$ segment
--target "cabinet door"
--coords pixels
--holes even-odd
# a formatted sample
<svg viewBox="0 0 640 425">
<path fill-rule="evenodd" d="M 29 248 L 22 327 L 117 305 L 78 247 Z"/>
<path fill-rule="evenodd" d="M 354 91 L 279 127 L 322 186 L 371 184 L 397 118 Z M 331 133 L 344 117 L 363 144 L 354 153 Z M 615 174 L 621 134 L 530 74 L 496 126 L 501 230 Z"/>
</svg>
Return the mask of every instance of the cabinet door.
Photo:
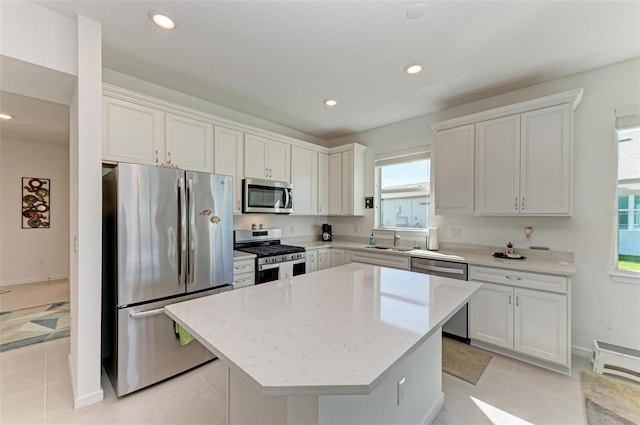
<svg viewBox="0 0 640 425">
<path fill-rule="evenodd" d="M 509 349 L 513 349 L 513 290 L 511 287 L 486 283 L 482 283 L 482 287 L 475 293 L 469 301 L 469 335 L 472 340 L 478 340 Z"/>
<path fill-rule="evenodd" d="M 549 361 L 562 364 L 567 364 L 568 349 L 567 330 L 567 295 L 557 294 L 519 288 L 515 288 L 515 303 L 514 318 L 515 332 L 514 349 L 518 352 Z"/>
<path fill-rule="evenodd" d="M 268 178 L 272 180 L 287 182 L 291 182 L 291 174 L 290 170 L 291 162 L 291 147 L 289 144 L 275 141 L 269 141 L 268 170 Z"/>
<path fill-rule="evenodd" d="M 103 160 L 119 161 L 150 165 L 157 165 L 164 162 L 165 153 L 164 148 L 165 132 L 164 123 L 165 113 L 160 111 L 132 103 L 103 96 L 103 115 L 104 119 L 103 132 Z"/>
<path fill-rule="evenodd" d="M 318 181 L 317 190 L 318 194 L 317 199 L 317 215 L 327 215 L 329 211 L 329 161 L 329 155 L 322 153 L 318 153 Z"/>
<path fill-rule="evenodd" d="M 318 270 L 317 253 L 317 251 L 313 250 L 308 250 L 306 253 L 306 273 L 309 273 L 314 272 Z"/>
<path fill-rule="evenodd" d="M 309 215 L 315 215 L 317 211 L 318 164 L 317 152 L 295 146 L 291 146 L 291 180 L 293 187 L 293 204 L 294 214 Z"/>
<path fill-rule="evenodd" d="M 214 153 L 214 146 L 213 125 L 208 123 L 177 115 L 166 113 L 166 163 L 174 165 L 181 169 L 213 173 Z"/>
<path fill-rule="evenodd" d="M 340 266 L 346 264 L 345 255 L 345 250 L 343 249 L 338 249 L 332 248 L 330 251 L 330 267 L 335 267 Z"/>
<path fill-rule="evenodd" d="M 242 207 L 241 203 L 242 195 L 242 180 L 244 177 L 244 133 L 216 126 L 215 129 L 215 140 L 214 145 L 215 149 L 214 162 L 214 172 L 217 174 L 229 175 L 233 177 L 233 214 L 242 214 Z"/>
<path fill-rule="evenodd" d="M 343 198 L 342 193 L 343 189 L 342 174 L 342 157 L 341 153 L 329 154 L 329 215 L 342 215 L 342 200 Z"/>
<path fill-rule="evenodd" d="M 318 249 L 317 254 L 318 270 L 323 270 L 331 267 L 331 260 L 330 249 Z"/>
<path fill-rule="evenodd" d="M 547 108 L 522 114 L 521 119 L 522 124 L 521 133 L 521 164 L 520 201 L 521 213 L 534 215 L 539 214 L 571 214 L 571 204 L 572 152 L 571 146 L 572 134 L 572 108 L 571 103 Z"/>
<path fill-rule="evenodd" d="M 342 214 L 352 215 L 354 211 L 354 170 L 354 153 L 351 151 L 346 151 L 341 153 L 342 157 Z"/>
<path fill-rule="evenodd" d="M 476 124 L 475 132 L 476 142 L 476 196 L 478 212 L 482 214 L 516 214 L 519 210 L 520 170 L 520 115 L 515 115 Z"/>
<path fill-rule="evenodd" d="M 244 173 L 247 178 L 267 179 L 269 175 L 268 170 L 268 157 L 269 141 L 264 138 L 249 134 L 245 134 L 245 148 L 244 169 Z"/>
<path fill-rule="evenodd" d="M 440 131 L 435 135 L 434 169 L 435 211 L 436 215 L 459 214 L 472 214 L 474 209 L 474 124 L 461 127 Z"/>
</svg>

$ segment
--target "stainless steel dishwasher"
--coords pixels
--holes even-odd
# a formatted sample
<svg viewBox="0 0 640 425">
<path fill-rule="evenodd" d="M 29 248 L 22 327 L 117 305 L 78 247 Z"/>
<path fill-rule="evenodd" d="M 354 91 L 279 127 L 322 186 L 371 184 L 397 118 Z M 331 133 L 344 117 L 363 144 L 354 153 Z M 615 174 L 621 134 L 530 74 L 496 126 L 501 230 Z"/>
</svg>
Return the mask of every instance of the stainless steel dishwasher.
<svg viewBox="0 0 640 425">
<path fill-rule="evenodd" d="M 467 281 L 468 279 L 468 264 L 455 262 L 422 258 L 416 257 L 411 257 L 411 271 L 432 275 Z M 468 333 L 468 306 L 466 303 L 462 308 L 447 321 L 443 326 L 443 335 L 457 339 L 470 344 Z"/>
</svg>

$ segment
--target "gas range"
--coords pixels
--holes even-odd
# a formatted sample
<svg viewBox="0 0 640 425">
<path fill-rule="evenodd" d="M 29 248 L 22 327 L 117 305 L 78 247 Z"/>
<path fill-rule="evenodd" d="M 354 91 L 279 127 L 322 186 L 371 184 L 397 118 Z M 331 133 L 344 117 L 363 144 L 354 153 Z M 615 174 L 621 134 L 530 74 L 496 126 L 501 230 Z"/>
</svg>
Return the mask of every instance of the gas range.
<svg viewBox="0 0 640 425">
<path fill-rule="evenodd" d="M 275 280 L 286 278 L 305 273 L 306 255 L 305 248 L 296 246 L 281 244 L 281 229 L 262 229 L 260 230 L 238 230 L 234 231 L 234 249 L 256 255 L 256 283 L 263 283 Z"/>
</svg>

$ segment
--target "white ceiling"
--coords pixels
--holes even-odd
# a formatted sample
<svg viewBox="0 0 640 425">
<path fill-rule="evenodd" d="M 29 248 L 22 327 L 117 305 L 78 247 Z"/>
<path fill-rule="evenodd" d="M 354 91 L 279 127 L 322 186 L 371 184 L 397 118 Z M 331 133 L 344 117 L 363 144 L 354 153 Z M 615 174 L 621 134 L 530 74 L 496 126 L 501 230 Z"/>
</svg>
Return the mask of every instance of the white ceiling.
<svg viewBox="0 0 640 425">
<path fill-rule="evenodd" d="M 70 16 L 79 13 L 101 23 L 103 34 L 103 66 L 323 138 L 329 139 L 403 120 L 477 99 L 640 56 L 640 2 L 636 1 L 438 1 L 416 2 L 394 1 L 97 1 L 40 1 L 40 5 Z M 152 25 L 147 15 L 150 9 L 167 12 L 178 23 L 174 31 L 161 30 Z M 407 19 L 407 9 L 417 4 L 425 5 L 426 14 L 417 20 Z M 417 76 L 404 75 L 403 68 L 413 61 L 422 64 L 425 70 Z M 329 97 L 338 99 L 338 107 L 328 108 L 322 104 Z"/>
</svg>

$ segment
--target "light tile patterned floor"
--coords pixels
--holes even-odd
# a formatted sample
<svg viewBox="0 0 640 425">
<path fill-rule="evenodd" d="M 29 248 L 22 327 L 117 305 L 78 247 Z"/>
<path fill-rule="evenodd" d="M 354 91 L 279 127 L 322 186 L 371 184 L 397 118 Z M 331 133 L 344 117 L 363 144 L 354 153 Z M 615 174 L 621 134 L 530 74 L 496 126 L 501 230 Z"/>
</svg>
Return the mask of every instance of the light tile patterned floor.
<svg viewBox="0 0 640 425">
<path fill-rule="evenodd" d="M 226 419 L 226 386 L 223 367 L 218 360 L 167 381 L 118 399 L 103 373 L 104 401 L 77 411 L 73 411 L 72 392 L 68 369 L 69 337 L 0 353 L 0 424 L 223 424 Z M 562 375 L 494 354 L 489 366 L 476 386 L 443 373 L 443 386 L 445 394 L 445 405 L 435 421 L 436 425 L 473 424 L 584 424 L 579 379 L 579 369 L 590 369 L 589 359 L 574 356 L 573 376 Z"/>
</svg>

